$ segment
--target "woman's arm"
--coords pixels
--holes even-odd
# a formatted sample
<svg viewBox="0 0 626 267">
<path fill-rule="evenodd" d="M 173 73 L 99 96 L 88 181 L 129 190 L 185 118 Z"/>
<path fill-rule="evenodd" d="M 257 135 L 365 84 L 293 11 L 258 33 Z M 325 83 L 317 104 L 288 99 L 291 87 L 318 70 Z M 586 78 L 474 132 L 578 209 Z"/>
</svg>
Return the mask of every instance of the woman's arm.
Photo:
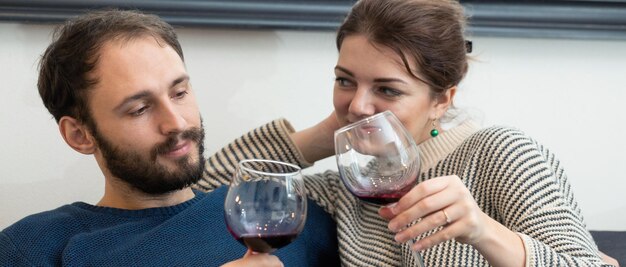
<svg viewBox="0 0 626 267">
<path fill-rule="evenodd" d="M 330 156 L 334 155 L 334 131 L 338 129 L 339 125 L 335 113 L 333 112 L 325 119 L 319 123 L 311 127 L 304 130 L 292 133 L 291 137 L 295 145 L 302 154 L 306 161 L 312 163 Z"/>
<path fill-rule="evenodd" d="M 465 164 L 472 168 L 462 171 L 465 181 L 471 181 L 466 185 L 455 175 L 433 178 L 419 184 L 394 206 L 381 209 L 380 215 L 390 220 L 389 229 L 398 231 L 397 242 L 403 242 L 437 227 L 441 230 L 417 242 L 419 249 L 427 248 L 451 239 L 474 246 L 493 266 L 603 266 L 602 261 L 583 220 L 569 184 L 559 162 L 552 153 L 521 132 L 511 129 L 495 127 L 472 136 L 459 151 L 474 151 L 463 156 Z M 420 217 L 420 221 L 405 229 L 402 228 Z"/>
<path fill-rule="evenodd" d="M 202 178 L 195 186 L 199 190 L 210 191 L 223 185 L 229 185 L 232 178 L 235 172 L 239 160 L 256 158 L 261 159 L 271 159 L 291 163 L 302 167 L 306 167 L 310 166 L 299 152 L 297 148 L 291 140 L 289 136 L 294 130 L 286 119 L 278 119 L 254 129 L 231 142 L 206 160 L 205 167 Z"/>
<path fill-rule="evenodd" d="M 305 134 L 301 135 L 296 134 L 289 122 L 284 119 L 278 119 L 251 131 L 235 140 L 210 157 L 206 162 L 202 178 L 195 186 L 199 190 L 210 191 L 220 186 L 229 184 L 235 172 L 238 162 L 243 159 L 257 158 L 262 159 L 271 159 L 295 164 L 304 168 L 310 165 L 301 151 L 302 149 L 311 155 L 311 149 L 315 149 L 316 145 L 303 145 L 307 144 L 314 144 L 319 141 L 310 139 L 315 139 L 315 132 L 316 126 L 307 129 Z M 337 189 L 340 185 L 336 173 L 328 171 L 318 174 L 304 176 L 308 197 L 324 208 L 328 213 L 333 214 Z M 323 122 L 319 123 L 317 127 L 327 127 L 326 135 L 335 131 L 328 127 L 332 127 L 333 114 Z M 329 146 L 326 144 L 318 147 L 322 151 L 328 151 L 320 148 Z M 292 140 L 293 135 L 298 136 L 298 141 Z M 322 126 L 328 123 L 332 126 Z"/>
</svg>

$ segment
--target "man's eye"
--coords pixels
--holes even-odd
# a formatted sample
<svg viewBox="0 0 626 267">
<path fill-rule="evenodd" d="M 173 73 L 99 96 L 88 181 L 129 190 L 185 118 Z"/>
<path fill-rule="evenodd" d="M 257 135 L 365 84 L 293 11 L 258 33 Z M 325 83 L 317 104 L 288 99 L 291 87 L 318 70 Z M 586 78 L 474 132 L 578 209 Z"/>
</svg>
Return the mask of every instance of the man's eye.
<svg viewBox="0 0 626 267">
<path fill-rule="evenodd" d="M 141 108 L 135 110 L 130 113 L 133 116 L 139 116 L 143 114 L 148 110 L 149 106 L 144 106 L 140 107 Z"/>
<path fill-rule="evenodd" d="M 176 93 L 174 96 L 174 98 L 179 99 L 181 99 L 185 97 L 188 93 L 188 91 L 183 91 Z"/>
</svg>

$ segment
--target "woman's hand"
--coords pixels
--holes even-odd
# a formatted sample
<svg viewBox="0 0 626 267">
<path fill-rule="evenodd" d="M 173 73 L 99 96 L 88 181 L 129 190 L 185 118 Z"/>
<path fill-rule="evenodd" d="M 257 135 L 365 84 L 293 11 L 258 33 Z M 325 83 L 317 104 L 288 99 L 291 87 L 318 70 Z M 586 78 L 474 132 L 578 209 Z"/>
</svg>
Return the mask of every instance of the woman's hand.
<svg viewBox="0 0 626 267">
<path fill-rule="evenodd" d="M 399 200 L 396 204 L 381 208 L 379 214 L 390 221 L 388 225 L 389 229 L 397 233 L 395 237 L 397 242 L 403 243 L 439 226 L 444 226 L 442 230 L 415 243 L 413 249 L 422 250 L 454 238 L 457 241 L 471 245 L 479 242 L 485 231 L 486 224 L 484 221 L 486 216 L 479 208 L 469 191 L 457 175 L 434 178 L 420 183 Z M 407 225 L 420 218 L 422 220 L 405 229 Z"/>
<path fill-rule="evenodd" d="M 515 233 L 490 217 L 481 210 L 467 188 L 458 176 L 454 175 L 434 178 L 420 183 L 411 190 L 396 203 L 380 209 L 378 214 L 389 220 L 388 228 L 397 233 L 394 239 L 398 242 L 403 243 L 435 228 L 443 226 L 441 230 L 416 242 L 413 246 L 412 250 L 424 250 L 451 239 L 474 246 L 487 260 L 492 266 L 523 266 L 525 261 L 525 250 L 520 237 Z M 420 221 L 409 227 L 406 226 L 421 218 Z"/>
<path fill-rule="evenodd" d="M 620 266 L 618 261 L 615 259 L 607 255 L 600 251 L 599 253 L 602 260 L 606 263 L 608 263 L 617 267 L 619 267 Z"/>
<path fill-rule="evenodd" d="M 291 137 L 294 143 L 298 148 L 304 157 L 310 164 L 325 158 L 334 155 L 334 131 L 340 128 L 340 125 L 334 112 L 332 112 L 329 116 L 317 124 L 309 128 L 291 134 Z"/>
<path fill-rule="evenodd" d="M 279 258 L 273 255 L 266 253 L 254 253 L 249 249 L 246 253 L 242 258 L 228 263 L 221 266 L 223 267 L 256 266 L 279 267 L 283 267 L 283 263 L 279 259 Z"/>
</svg>

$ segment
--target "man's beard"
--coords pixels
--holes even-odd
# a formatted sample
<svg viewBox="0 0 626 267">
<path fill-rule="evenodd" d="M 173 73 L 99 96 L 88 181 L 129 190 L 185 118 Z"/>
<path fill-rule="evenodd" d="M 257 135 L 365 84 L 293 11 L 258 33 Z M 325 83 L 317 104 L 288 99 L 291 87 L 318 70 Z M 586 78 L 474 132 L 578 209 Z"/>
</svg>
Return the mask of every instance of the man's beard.
<svg viewBox="0 0 626 267">
<path fill-rule="evenodd" d="M 135 151 L 126 151 L 122 148 L 116 146 L 110 142 L 100 134 L 96 127 L 92 127 L 93 135 L 104 158 L 107 167 L 111 174 L 135 188 L 145 193 L 152 195 L 159 195 L 185 188 L 197 182 L 201 177 L 205 164 L 205 160 L 203 156 L 204 148 L 204 130 L 201 124 L 201 128 L 194 127 L 180 133 L 175 133 L 168 136 L 165 142 L 156 145 L 151 150 L 148 159 Z M 181 140 L 188 140 L 196 143 L 198 147 L 197 154 L 198 152 L 197 162 L 192 162 L 191 153 L 182 157 L 176 161 L 176 165 L 177 169 L 171 171 L 165 166 L 157 162 L 157 156 L 172 150 Z"/>
</svg>

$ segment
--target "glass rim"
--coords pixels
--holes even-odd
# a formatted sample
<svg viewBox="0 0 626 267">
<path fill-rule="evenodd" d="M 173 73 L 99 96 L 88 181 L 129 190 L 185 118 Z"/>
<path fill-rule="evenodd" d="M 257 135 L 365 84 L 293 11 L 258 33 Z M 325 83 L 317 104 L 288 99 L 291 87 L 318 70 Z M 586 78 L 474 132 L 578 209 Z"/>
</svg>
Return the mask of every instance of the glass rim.
<svg viewBox="0 0 626 267">
<path fill-rule="evenodd" d="M 290 176 L 299 174 L 301 172 L 301 168 L 297 165 L 280 161 L 264 159 L 246 159 L 239 161 L 238 166 L 242 170 L 243 169 L 249 172 L 250 172 L 263 175 L 274 176 Z M 278 173 L 267 172 L 256 170 L 242 165 L 249 162 L 257 162 L 272 163 L 291 167 L 295 169 L 296 170 L 292 172 Z"/>
<path fill-rule="evenodd" d="M 344 126 L 335 131 L 335 136 L 350 129 L 355 128 L 355 127 L 363 124 L 368 123 L 373 120 L 377 119 L 382 116 L 387 116 L 385 115 L 390 114 L 395 118 L 396 118 L 394 113 L 389 110 L 385 110 L 385 111 L 372 115 L 357 121 Z"/>
</svg>

